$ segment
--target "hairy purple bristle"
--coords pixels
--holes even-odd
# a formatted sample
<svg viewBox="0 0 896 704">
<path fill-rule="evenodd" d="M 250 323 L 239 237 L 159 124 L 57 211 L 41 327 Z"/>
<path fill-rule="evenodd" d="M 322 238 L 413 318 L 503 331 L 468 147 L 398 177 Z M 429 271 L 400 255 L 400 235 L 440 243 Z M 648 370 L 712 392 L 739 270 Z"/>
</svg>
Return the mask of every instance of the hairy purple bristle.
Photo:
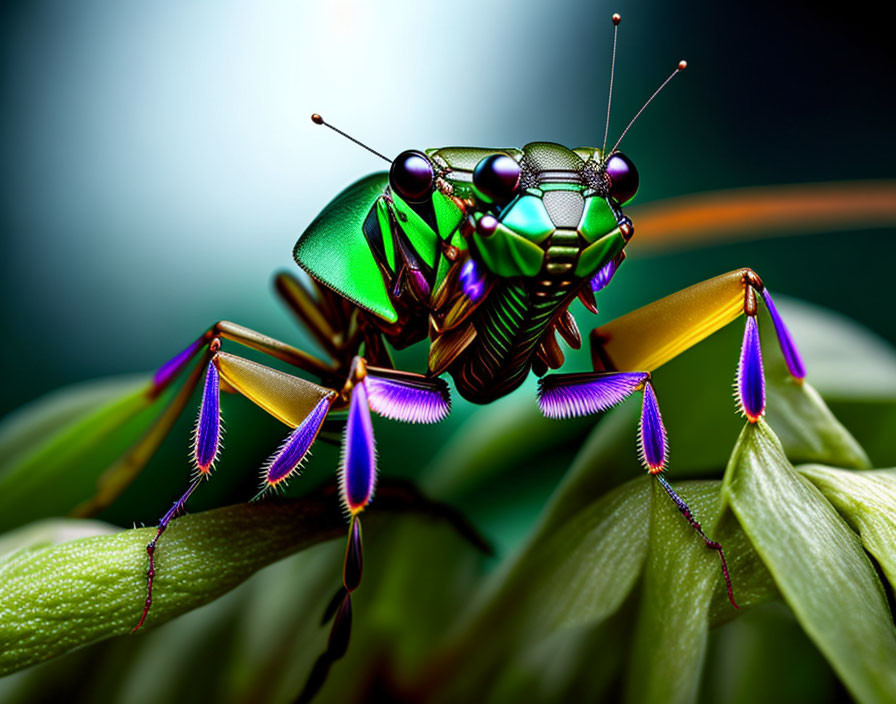
<svg viewBox="0 0 896 704">
<path fill-rule="evenodd" d="M 343 454 L 340 480 L 342 497 L 347 510 L 353 515 L 359 513 L 369 502 L 373 496 L 376 478 L 376 459 L 375 444 L 365 379 L 354 386 L 351 399 L 343 443 Z"/>
<path fill-rule="evenodd" d="M 793 338 L 778 311 L 767 288 L 763 290 L 763 297 L 770 315 L 772 319 L 778 341 L 790 374 L 796 379 L 801 380 L 806 377 L 806 368 Z"/>
<path fill-rule="evenodd" d="M 595 372 L 571 375 L 550 375 L 540 379 L 538 398 L 540 407 L 545 416 L 556 419 L 583 416 L 605 411 L 619 403 L 632 393 L 650 377 L 645 372 Z"/>
<path fill-rule="evenodd" d="M 161 388 L 167 386 L 185 367 L 206 341 L 204 337 L 200 337 L 186 348 L 170 359 L 157 370 L 153 378 L 153 383 L 156 388 Z"/>
<path fill-rule="evenodd" d="M 209 362 L 204 386 L 202 399 L 194 435 L 194 459 L 198 472 L 205 474 L 209 473 L 217 456 L 220 445 L 221 427 L 219 396 L 219 374 L 214 362 Z"/>
<path fill-rule="evenodd" d="M 615 259 L 609 262 L 595 274 L 591 281 L 591 287 L 593 292 L 598 292 L 607 286 L 617 270 L 617 263 Z"/>
<path fill-rule="evenodd" d="M 474 259 L 470 257 L 463 266 L 460 272 L 459 277 L 464 294 L 474 302 L 480 300 L 486 289 L 486 275 L 481 269 Z"/>
<path fill-rule="evenodd" d="M 748 316 L 738 367 L 736 384 L 739 408 L 746 415 L 750 422 L 756 422 L 764 413 L 766 400 L 765 391 L 765 385 L 758 325 L 754 316 Z"/>
<path fill-rule="evenodd" d="M 365 380 L 370 408 L 377 413 L 390 419 L 414 423 L 437 423 L 444 419 L 450 411 L 450 398 L 447 393 L 447 389 L 426 388 L 391 378 L 379 377 L 370 372 Z"/>
<path fill-rule="evenodd" d="M 639 427 L 639 455 L 642 462 L 651 474 L 656 474 L 664 470 L 668 457 L 668 444 L 666 432 L 656 397 L 651 384 L 646 382 L 643 389 L 643 400 L 641 417 Z"/>
<path fill-rule="evenodd" d="M 277 451 L 265 464 L 263 470 L 263 480 L 265 486 L 274 486 L 285 480 L 299 468 L 311 445 L 314 441 L 329 410 L 334 396 L 330 395 L 322 399 L 318 403 L 305 419 L 288 436 Z"/>
</svg>

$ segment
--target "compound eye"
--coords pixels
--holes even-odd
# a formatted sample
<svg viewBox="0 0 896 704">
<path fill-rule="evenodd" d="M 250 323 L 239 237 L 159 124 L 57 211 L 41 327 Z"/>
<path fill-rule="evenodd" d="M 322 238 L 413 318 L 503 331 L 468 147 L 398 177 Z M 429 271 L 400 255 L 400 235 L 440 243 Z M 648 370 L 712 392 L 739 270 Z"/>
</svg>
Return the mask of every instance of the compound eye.
<svg viewBox="0 0 896 704">
<path fill-rule="evenodd" d="M 424 201 L 432 192 L 434 180 L 434 171 L 432 165 L 423 153 L 415 150 L 407 150 L 398 155 L 392 163 L 389 176 L 391 188 L 405 201 L 411 203 L 418 203 Z"/>
<path fill-rule="evenodd" d="M 521 168 L 519 164 L 512 158 L 503 154 L 495 154 L 484 158 L 478 163 L 473 172 L 473 185 L 478 197 L 488 203 L 504 204 L 510 201 L 519 189 Z"/>
<path fill-rule="evenodd" d="M 610 195 L 621 205 L 625 204 L 635 196 L 639 186 L 639 176 L 636 168 L 631 160 L 621 152 L 615 152 L 606 162 L 606 173 L 611 182 Z"/>
</svg>

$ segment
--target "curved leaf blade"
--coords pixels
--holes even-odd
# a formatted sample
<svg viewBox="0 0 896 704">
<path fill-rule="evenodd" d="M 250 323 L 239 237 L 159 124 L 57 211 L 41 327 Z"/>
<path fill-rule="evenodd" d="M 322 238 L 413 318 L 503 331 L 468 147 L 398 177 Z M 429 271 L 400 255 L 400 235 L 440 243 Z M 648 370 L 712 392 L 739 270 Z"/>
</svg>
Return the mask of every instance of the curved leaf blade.
<svg viewBox="0 0 896 704">
<path fill-rule="evenodd" d="M 170 393 L 154 398 L 147 395 L 147 377 L 129 376 L 92 382 L 58 392 L 23 409 L 5 422 L 0 430 L 0 449 L 10 452 L 0 458 L 0 532 L 46 516 L 63 515 L 95 494 L 99 478 L 109 466 L 129 449 L 151 423 L 158 409 L 166 404 Z"/>
<path fill-rule="evenodd" d="M 874 556 L 892 586 L 896 590 L 896 469 L 857 472 L 820 466 L 805 466 L 799 468 L 800 473 L 811 481 L 826 497 L 859 535 L 866 550 Z"/>
<path fill-rule="evenodd" d="M 889 702 L 896 687 L 896 633 L 883 588 L 857 537 L 818 490 L 794 470 L 785 456 L 781 444 L 765 422 L 746 425 L 732 456 L 724 481 L 725 491 L 732 509 L 774 578 L 782 594 L 807 633 L 825 655 L 851 692 L 862 702 Z"/>
<path fill-rule="evenodd" d="M 603 496 L 556 528 L 538 531 L 532 541 L 500 570 L 472 605 L 450 639 L 442 660 L 447 665 L 440 671 L 450 679 L 438 684 L 440 701 L 502 700 L 502 692 L 517 691 L 513 681 L 521 668 L 539 673 L 548 662 L 538 666 L 532 659 L 547 638 L 557 644 L 566 639 L 565 633 L 576 640 L 603 626 L 618 611 L 634 587 L 646 557 L 650 502 L 646 477 L 640 477 Z M 469 653 L 476 649 L 475 661 L 469 660 Z M 535 692 L 529 692 L 533 701 L 539 700 Z M 462 660 L 464 664 L 458 671 L 455 667 Z"/>
<path fill-rule="evenodd" d="M 0 563 L 0 676 L 101 639 L 129 633 L 139 618 L 146 592 L 146 545 L 155 534 L 156 528 L 140 528 L 67 542 L 50 547 L 19 550 Z M 261 568 L 299 550 L 346 533 L 345 518 L 335 492 L 325 488 L 301 499 L 242 504 L 186 516 L 172 521 L 157 547 L 153 606 L 146 623 L 153 627 L 209 602 L 238 585 Z M 443 505 L 429 501 L 402 483 L 385 484 L 379 490 L 375 520 L 386 511 L 413 511 L 447 522 L 469 541 L 475 538 L 459 516 Z"/>
<path fill-rule="evenodd" d="M 868 456 L 853 436 L 832 413 L 819 394 L 808 382 L 795 383 L 784 370 L 774 378 L 775 383 L 769 383 L 768 422 L 778 436 L 788 456 L 796 462 L 824 462 L 857 469 L 868 469 L 871 465 Z M 774 368 L 769 373 L 774 374 Z"/>
<path fill-rule="evenodd" d="M 146 386 L 147 380 L 146 375 L 138 375 L 94 380 L 62 388 L 49 393 L 23 406 L 5 417 L 0 424 L 0 478 L 25 455 L 33 451 L 36 446 L 47 440 L 48 436 L 67 424 L 80 418 L 99 406 L 132 391 Z"/>
<path fill-rule="evenodd" d="M 5 674 L 100 639 L 129 633 L 136 623 L 145 593 L 146 545 L 155 533 L 155 528 L 139 528 L 104 536 L 85 538 L 34 551 L 26 551 L 0 564 L 0 674 Z M 173 520 L 157 552 L 154 603 L 147 622 L 155 626 L 210 601 L 236 586 L 262 567 L 311 544 L 339 535 L 345 527 L 337 507 L 327 510 L 318 502 L 305 501 L 238 505 Z"/>
<path fill-rule="evenodd" d="M 656 481 L 651 486 L 651 512 L 647 560 L 644 575 L 644 589 L 627 680 L 627 701 L 634 703 L 660 702 L 664 704 L 696 701 L 708 638 L 709 610 L 716 584 L 720 580 L 719 559 L 715 552 L 708 550 Z M 690 506 L 694 514 L 708 529 L 709 536 L 719 515 L 719 481 L 686 482 L 676 489 Z"/>
</svg>

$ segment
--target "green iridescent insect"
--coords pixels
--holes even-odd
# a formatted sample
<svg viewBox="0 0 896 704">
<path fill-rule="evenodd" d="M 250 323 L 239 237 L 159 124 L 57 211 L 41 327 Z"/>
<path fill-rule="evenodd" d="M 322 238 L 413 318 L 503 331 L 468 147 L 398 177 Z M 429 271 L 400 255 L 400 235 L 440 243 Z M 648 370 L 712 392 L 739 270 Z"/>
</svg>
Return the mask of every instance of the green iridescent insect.
<svg viewBox="0 0 896 704">
<path fill-rule="evenodd" d="M 194 491 L 211 473 L 220 444 L 219 388 L 241 393 L 293 429 L 262 470 L 262 492 L 281 486 L 300 469 L 329 412 L 347 411 L 339 484 L 350 527 L 342 583 L 326 614 L 334 620 L 327 650 L 319 658 L 301 699 L 310 699 L 349 644 L 352 592 L 360 585 L 362 568 L 360 515 L 373 498 L 377 469 L 370 412 L 410 423 L 437 423 L 450 412 L 447 374 L 463 398 L 485 404 L 514 391 L 532 372 L 541 377 L 538 402 L 547 417 L 560 418 L 603 412 L 637 391 L 644 397 L 638 439 L 641 459 L 708 547 L 718 551 L 732 604 L 736 606 L 721 546 L 707 537 L 687 506 L 662 476 L 667 464 L 667 438 L 650 375 L 655 369 L 744 313 L 748 320 L 736 378 L 740 410 L 754 423 L 764 413 L 765 393 L 756 316 L 758 298 L 765 299 L 791 374 L 800 381 L 806 373 L 795 346 L 758 275 L 745 268 L 702 282 L 591 331 L 592 369 L 547 375 L 565 362 L 555 334 L 577 349 L 583 340 L 568 308 L 578 298 L 596 315 L 595 293 L 607 286 L 623 260 L 635 226 L 622 210 L 638 190 L 638 174 L 631 160 L 614 148 L 600 147 L 569 148 L 549 142 L 530 143 L 520 149 L 453 147 L 401 152 L 386 172 L 366 176 L 339 194 L 308 227 L 295 246 L 295 261 L 310 277 L 308 281 L 284 274 L 277 278 L 277 289 L 328 355 L 324 360 L 233 323 L 219 322 L 157 372 L 153 388 L 156 395 L 175 381 L 197 355 L 202 355 L 163 424 L 178 412 L 206 369 L 204 391 L 193 444 L 197 474 L 186 492 L 162 519 L 149 551 L 148 593 L 138 629 L 151 609 L 157 540 Z M 223 352 L 222 340 L 244 344 L 291 364 L 317 379 L 317 383 Z M 427 340 L 430 347 L 427 370 L 395 370 L 388 351 Z M 335 129 L 316 114 L 313 122 Z"/>
</svg>

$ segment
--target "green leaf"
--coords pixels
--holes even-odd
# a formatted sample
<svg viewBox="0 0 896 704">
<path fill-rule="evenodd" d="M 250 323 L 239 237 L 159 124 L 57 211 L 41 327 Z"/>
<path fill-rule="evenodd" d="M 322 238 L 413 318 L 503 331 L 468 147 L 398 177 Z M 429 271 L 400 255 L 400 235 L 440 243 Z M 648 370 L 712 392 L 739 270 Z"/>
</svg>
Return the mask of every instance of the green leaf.
<svg viewBox="0 0 896 704">
<path fill-rule="evenodd" d="M 868 456 L 896 460 L 889 437 L 896 411 L 896 352 L 893 347 L 861 325 L 833 311 L 801 301 L 786 298 L 779 302 L 782 313 L 804 356 L 808 371 L 808 380 L 815 389 L 806 388 L 799 394 L 800 387 L 790 380 L 767 315 L 762 316 L 763 352 L 769 385 L 768 420 L 793 462 L 817 462 L 848 468 L 867 468 L 871 466 Z M 885 440 L 886 452 L 880 453 L 876 446 L 869 448 L 867 442 L 878 437 Z M 833 407 L 837 415 L 836 419 L 820 397 Z"/>
<path fill-rule="evenodd" d="M 54 391 L 22 407 L 4 418 L 0 426 L 0 478 L 25 455 L 33 451 L 36 446 L 46 441 L 48 437 L 70 422 L 78 420 L 95 408 L 146 386 L 147 380 L 145 375 L 96 380 L 67 387 Z"/>
<path fill-rule="evenodd" d="M 795 471 L 786 458 L 781 444 L 764 421 L 746 426 L 736 446 L 726 473 L 724 484 L 730 506 L 774 578 L 783 596 L 809 636 L 824 654 L 850 691 L 862 702 L 889 702 L 896 687 L 896 635 L 883 588 L 857 537 L 818 490 Z"/>
<path fill-rule="evenodd" d="M 785 603 L 779 602 L 743 614 L 723 628 L 711 631 L 699 703 L 704 704 L 757 704 L 833 703 L 847 701 L 833 671 L 818 650 L 809 640 Z"/>
<path fill-rule="evenodd" d="M 653 482 L 649 551 L 644 572 L 644 589 L 639 609 L 634 647 L 628 661 L 627 700 L 633 702 L 687 702 L 696 700 L 706 653 L 709 629 L 738 617 L 751 607 L 770 601 L 778 595 L 774 582 L 731 512 L 721 512 L 720 481 L 691 481 L 676 484 L 674 488 L 687 503 L 707 534 L 723 546 L 739 610 L 731 606 L 718 554 L 708 549 L 657 482 Z"/>
<path fill-rule="evenodd" d="M 830 309 L 799 300 L 774 296 L 789 328 L 799 344 L 813 383 L 827 400 L 859 399 L 867 402 L 896 400 L 896 352 L 892 345 L 860 323 Z"/>
<path fill-rule="evenodd" d="M 0 562 L 8 559 L 22 551 L 33 550 L 81 538 L 118 532 L 118 528 L 100 521 L 77 519 L 47 519 L 32 523 L 4 534 L 0 535 Z"/>
<path fill-rule="evenodd" d="M 14 556 L 0 564 L 0 652 L 0 674 L 5 674 L 99 639 L 128 633 L 138 620 L 146 590 L 146 544 L 152 539 L 156 528 L 138 528 L 104 536 L 86 538 Z M 238 505 L 173 520 L 157 551 L 154 604 L 146 623 L 157 625 L 210 601 L 228 591 L 262 567 L 308 545 L 339 535 L 345 528 L 338 509 L 325 510 L 319 501 Z"/>
<path fill-rule="evenodd" d="M 558 528 L 540 532 L 518 556 L 493 576 L 491 584 L 471 607 L 449 640 L 443 662 L 454 663 L 443 670 L 451 679 L 438 684 L 442 701 L 457 701 L 480 697 L 482 692 L 511 687 L 512 683 L 495 682 L 497 676 L 515 677 L 523 661 L 531 664 L 524 669 L 537 673 L 529 658 L 544 640 L 561 631 L 579 639 L 584 633 L 581 629 L 595 629 L 607 621 L 621 606 L 633 589 L 646 555 L 649 508 L 648 478 L 641 477 L 607 494 L 570 518 Z M 462 663 L 463 667 L 460 673 L 452 669 Z M 473 650 L 477 654 L 475 660 L 468 657 Z"/>
<path fill-rule="evenodd" d="M 715 586 L 721 578 L 720 561 L 716 552 L 709 550 L 679 512 L 658 482 L 652 481 L 651 512 L 647 560 L 645 568 L 644 589 L 638 620 L 633 651 L 629 660 L 627 684 L 627 701 L 634 703 L 661 702 L 665 704 L 694 701 L 697 696 L 709 630 L 708 613 Z M 676 489 L 711 535 L 719 512 L 719 482 L 690 482 Z"/>
<path fill-rule="evenodd" d="M 854 472 L 820 466 L 804 466 L 799 468 L 800 473 L 811 481 L 826 497 L 859 535 L 866 550 L 874 556 L 892 586 L 896 589 L 896 469 Z"/>
<path fill-rule="evenodd" d="M 102 638 L 128 633 L 138 620 L 145 599 L 147 559 L 145 547 L 155 534 L 156 528 L 142 528 L 80 539 L 50 547 L 20 550 L 0 563 L 0 674 L 6 674 Z M 158 625 L 212 600 L 232 589 L 264 566 L 311 545 L 346 533 L 346 525 L 341 506 L 331 491 L 322 490 L 298 500 L 242 504 L 188 516 L 173 521 L 156 549 L 156 573 L 153 604 L 146 627 Z M 379 513 L 369 516 L 375 522 L 385 512 L 414 510 L 446 521 L 470 540 L 469 528 L 442 505 L 429 502 L 403 484 L 384 484 L 378 492 Z M 333 574 L 334 585 L 338 584 L 338 574 Z"/>
<path fill-rule="evenodd" d="M 767 407 L 768 422 L 778 436 L 788 458 L 795 462 L 825 462 L 844 467 L 863 469 L 870 467 L 870 461 L 862 447 L 833 414 L 815 389 L 808 382 L 796 383 L 785 370 L 773 365 L 766 372 L 769 378 Z"/>
<path fill-rule="evenodd" d="M 753 607 L 780 599 L 780 593 L 771 574 L 731 511 L 725 511 L 713 528 L 712 538 L 718 541 L 724 548 L 735 596 L 739 609 L 732 609 L 724 580 L 718 580 L 709 610 L 709 618 L 711 629 L 733 621 Z"/>
<path fill-rule="evenodd" d="M 26 407 L 4 422 L 0 434 L 0 477 L 0 532 L 43 517 L 65 514 L 94 495 L 101 474 L 141 436 L 169 395 L 153 399 L 147 396 L 147 377 L 129 376 L 84 384 L 59 392 Z"/>
</svg>

